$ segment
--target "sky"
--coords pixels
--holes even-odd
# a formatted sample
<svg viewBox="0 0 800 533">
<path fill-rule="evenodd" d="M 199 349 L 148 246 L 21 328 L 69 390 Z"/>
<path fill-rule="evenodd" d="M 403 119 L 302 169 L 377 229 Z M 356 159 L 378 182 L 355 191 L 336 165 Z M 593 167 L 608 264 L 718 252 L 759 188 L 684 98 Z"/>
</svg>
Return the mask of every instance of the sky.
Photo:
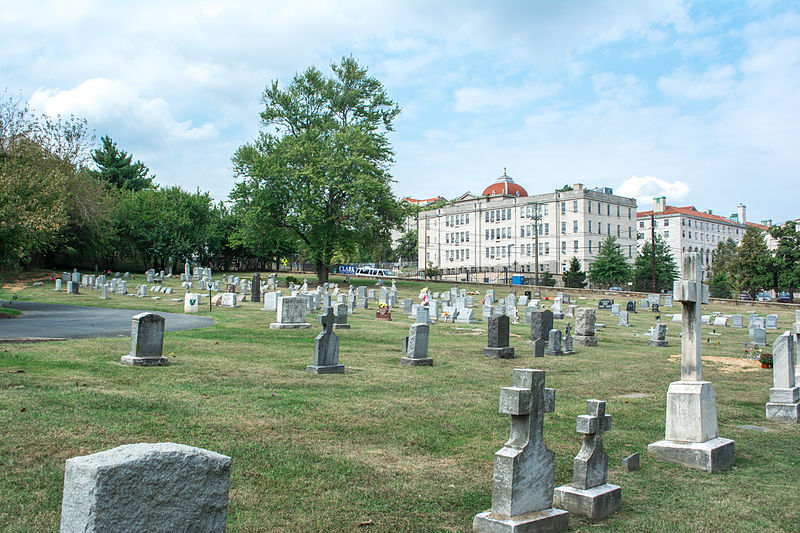
<svg viewBox="0 0 800 533">
<path fill-rule="evenodd" d="M 479 194 L 504 171 L 531 194 L 546 193 L 567 184 L 614 188 L 616 194 L 638 198 L 639 210 L 650 210 L 653 196 L 666 196 L 669 205 L 692 205 L 727 217 L 744 203 L 749 221 L 798 219 L 800 191 L 800 2 L 730 0 L 726 2 L 665 0 L 475 1 L 217 1 L 132 2 L 0 0 L 0 90 L 24 98 L 40 113 L 83 116 L 98 140 L 106 135 L 152 170 L 158 183 L 209 192 L 218 200 L 226 200 L 236 180 L 230 159 L 237 148 L 258 137 L 263 90 L 273 79 L 286 86 L 295 74 L 313 66 L 330 73 L 330 64 L 351 55 L 383 84 L 388 94 L 402 109 L 390 137 L 395 153 L 393 189 L 398 196 L 455 198 L 468 191 Z"/>
</svg>

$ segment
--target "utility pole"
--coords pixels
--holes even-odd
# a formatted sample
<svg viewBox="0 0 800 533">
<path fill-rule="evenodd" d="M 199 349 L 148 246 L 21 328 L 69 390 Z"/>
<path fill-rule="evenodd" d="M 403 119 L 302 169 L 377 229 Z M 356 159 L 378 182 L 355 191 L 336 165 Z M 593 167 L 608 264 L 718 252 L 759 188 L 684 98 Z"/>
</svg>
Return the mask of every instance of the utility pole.
<svg viewBox="0 0 800 533">
<path fill-rule="evenodd" d="M 654 219 L 654 210 L 651 214 L 651 253 L 652 275 L 652 289 L 653 293 L 657 293 L 656 280 L 655 254 L 655 242 Z"/>
<path fill-rule="evenodd" d="M 538 203 L 534 203 L 533 208 L 534 206 L 534 234 L 535 244 L 534 255 L 535 277 L 535 285 L 539 286 L 539 258 L 538 260 L 539 252 L 539 223 L 542 219 L 541 210 L 540 211 L 541 205 Z"/>
<path fill-rule="evenodd" d="M 427 254 L 428 232 L 428 217 L 426 213 L 425 218 L 424 244 L 423 268 L 423 279 L 427 278 Z"/>
</svg>

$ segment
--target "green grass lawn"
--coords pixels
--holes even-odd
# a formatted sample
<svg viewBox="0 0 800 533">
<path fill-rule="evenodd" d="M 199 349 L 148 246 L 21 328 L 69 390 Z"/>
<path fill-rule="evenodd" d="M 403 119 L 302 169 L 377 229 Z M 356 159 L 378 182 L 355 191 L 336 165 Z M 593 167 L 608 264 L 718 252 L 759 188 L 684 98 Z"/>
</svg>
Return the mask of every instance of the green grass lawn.
<svg viewBox="0 0 800 533">
<path fill-rule="evenodd" d="M 207 309 L 201 313 L 217 320 L 213 328 L 165 334 L 164 349 L 171 365 L 161 368 L 122 368 L 118 359 L 129 351 L 129 338 L 88 339 L 42 343 L 0 344 L 0 531 L 54 531 L 58 530 L 65 459 L 129 443 L 171 441 L 213 450 L 233 457 L 228 522 L 229 531 L 470 531 L 474 514 L 490 508 L 493 455 L 508 438 L 510 417 L 498 413 L 499 388 L 511 385 L 513 367 L 546 369 L 546 386 L 556 388 L 556 412 L 544 416 L 545 442 L 556 454 L 555 486 L 571 482 L 573 459 L 582 442 L 574 424 L 589 398 L 605 400 L 614 422 L 604 441 L 610 464 L 609 482 L 623 487 L 622 510 L 597 525 L 571 516 L 570 528 L 579 531 L 800 531 L 800 508 L 796 505 L 800 483 L 800 427 L 768 421 L 764 416 L 773 374 L 742 358 L 748 329 L 717 328 L 723 336 L 711 336 L 705 328 L 703 376 L 715 384 L 720 436 L 736 440 L 736 467 L 714 475 L 651 459 L 646 445 L 664 438 L 665 401 L 669 383 L 679 379 L 679 323 L 668 322 L 669 348 L 648 348 L 645 332 L 656 321 L 649 311 L 630 316 L 631 328 L 620 328 L 608 311 L 598 311 L 599 347 L 577 347 L 577 355 L 534 359 L 525 344 L 530 329 L 524 324 L 511 326 L 514 361 L 483 358 L 487 325 L 435 324 L 431 330 L 429 356 L 434 359 L 434 367 L 401 367 L 400 343 L 411 321 L 395 308 L 392 322 L 376 322 L 374 305 L 348 318 L 353 329 L 340 331 L 340 362 L 347 366 L 346 375 L 309 375 L 304 368 L 312 362 L 316 326 L 309 330 L 269 330 L 276 313 L 260 311 L 260 304 L 246 303 L 237 309 Z M 52 282 L 14 292 L 22 300 L 181 312 L 179 280 L 171 279 L 177 294 L 157 300 L 118 296 L 102 301 L 97 291 L 81 288 L 80 296 L 54 292 Z M 622 458 L 637 451 L 642 454 L 642 469 L 628 474 L 620 470 Z M 398 281 L 399 296 L 416 298 L 422 283 Z M 790 329 L 795 310 L 775 307 L 781 331 Z M 712 305 L 709 311 L 742 312 L 747 308 Z M 432 291 L 448 290 L 450 284 L 429 283 Z M 596 308 L 596 298 L 574 302 Z M 743 429 L 742 425 L 763 426 L 768 432 Z M 509 291 L 498 287 L 498 297 Z"/>
</svg>

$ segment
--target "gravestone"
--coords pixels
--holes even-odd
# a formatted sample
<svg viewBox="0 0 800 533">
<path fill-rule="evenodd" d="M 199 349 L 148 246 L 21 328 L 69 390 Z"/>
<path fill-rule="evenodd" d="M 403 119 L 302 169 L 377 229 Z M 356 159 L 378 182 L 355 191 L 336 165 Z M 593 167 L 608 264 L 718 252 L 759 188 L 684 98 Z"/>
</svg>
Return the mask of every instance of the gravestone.
<svg viewBox="0 0 800 533">
<path fill-rule="evenodd" d="M 495 300 L 495 296 L 494 289 L 488 289 L 486 292 L 484 299 L 484 303 L 487 304 L 493 305 Z"/>
<path fill-rule="evenodd" d="M 439 315 L 440 311 L 440 302 L 433 299 L 429 301 L 429 318 L 433 321 Z"/>
<path fill-rule="evenodd" d="M 759 328 L 762 329 L 766 329 L 765 324 L 767 319 L 751 315 L 750 314 L 749 325 L 749 336 L 752 340 L 754 334 L 754 330 Z"/>
<path fill-rule="evenodd" d="M 506 314 L 506 308 L 504 303 L 498 303 L 494 305 L 494 313 L 492 314 Z"/>
<path fill-rule="evenodd" d="M 668 342 L 666 339 L 666 334 L 667 328 L 666 324 L 658 323 L 653 329 L 652 338 L 648 341 L 648 345 L 652 347 L 668 347 Z"/>
<path fill-rule="evenodd" d="M 186 313 L 199 312 L 199 299 L 197 294 L 193 293 L 186 293 L 184 299 L 184 312 Z"/>
<path fill-rule="evenodd" d="M 704 315 L 702 316 L 701 317 L 701 324 L 711 325 L 711 315 Z"/>
<path fill-rule="evenodd" d="M 582 448 L 573 461 L 573 480 L 571 485 L 566 485 L 556 488 L 554 494 L 554 506 L 564 509 L 573 515 L 586 517 L 593 521 L 601 520 L 619 510 L 621 503 L 621 487 L 607 483 L 608 465 L 608 457 L 603 448 L 603 433 L 611 428 L 611 416 L 605 414 L 605 401 L 591 399 L 586 402 L 586 414 L 577 417 L 577 432 L 583 434 Z"/>
<path fill-rule="evenodd" d="M 673 307 L 673 296 L 669 294 L 665 295 L 664 296 L 664 307 Z"/>
<path fill-rule="evenodd" d="M 219 306 L 231 308 L 237 307 L 236 293 L 224 293 L 219 296 Z"/>
<path fill-rule="evenodd" d="M 454 322 L 459 323 L 471 324 L 477 322 L 474 318 L 474 309 L 463 308 L 457 312 L 457 315 Z"/>
<path fill-rule="evenodd" d="M 162 355 L 165 324 L 165 318 L 154 313 L 145 312 L 133 316 L 131 330 L 131 349 L 129 354 L 121 357 L 121 364 L 129 366 L 164 366 L 168 364 L 167 358 Z"/>
<path fill-rule="evenodd" d="M 376 320 L 387 321 L 391 321 L 392 319 L 390 309 L 384 305 L 377 310 L 375 316 Z"/>
<path fill-rule="evenodd" d="M 743 326 L 743 316 L 740 314 L 735 314 L 731 316 L 731 326 L 729 327 L 736 328 L 742 328 Z"/>
<path fill-rule="evenodd" d="M 759 318 L 757 314 L 749 313 L 748 316 L 748 328 L 752 328 L 755 327 L 755 321 L 760 319 Z M 764 327 L 763 323 L 760 327 Z"/>
<path fill-rule="evenodd" d="M 559 319 L 564 319 L 564 313 L 562 309 L 562 297 L 556 297 L 551 308 L 554 318 Z"/>
<path fill-rule="evenodd" d="M 750 330 L 752 337 L 752 342 L 760 346 L 766 346 L 767 342 L 766 333 L 766 329 L 757 327 Z"/>
<path fill-rule="evenodd" d="M 406 298 L 402 300 L 401 301 L 402 309 L 404 314 L 411 314 L 412 310 L 413 300 L 410 298 Z"/>
<path fill-rule="evenodd" d="M 553 389 L 545 388 L 545 370 L 519 369 L 514 370 L 512 387 L 502 387 L 500 398 L 500 413 L 511 415 L 511 436 L 502 449 L 495 453 L 493 483 L 492 505 L 490 510 L 477 514 L 473 521 L 473 530 L 482 533 L 547 531 L 551 532 L 566 531 L 568 526 L 568 512 L 553 507 L 554 473 L 554 453 L 547 448 L 543 440 L 543 414 L 554 411 L 555 393 Z"/>
<path fill-rule="evenodd" d="M 727 324 L 728 318 L 723 316 L 716 316 L 713 321 L 713 325 L 717 327 L 723 327 L 727 326 Z"/>
<path fill-rule="evenodd" d="M 270 329 L 302 329 L 309 328 L 312 326 L 306 321 L 307 311 L 307 307 L 306 298 L 301 296 L 287 297 L 278 297 L 277 314 L 277 318 L 278 322 L 270 323 Z"/>
<path fill-rule="evenodd" d="M 633 301 L 628 301 L 626 304 L 626 311 L 630 313 L 636 313 L 636 303 Z"/>
<path fill-rule="evenodd" d="M 265 292 L 263 295 L 263 305 L 262 310 L 267 311 L 276 311 L 279 299 L 282 295 L 281 291 L 274 292 Z"/>
<path fill-rule="evenodd" d="M 537 339 L 546 339 L 551 329 L 553 329 L 553 313 L 548 309 L 540 309 L 538 308 L 531 311 L 531 341 L 535 341 Z"/>
<path fill-rule="evenodd" d="M 262 291 L 261 286 L 261 278 L 260 273 L 255 273 L 252 277 L 252 281 L 250 286 L 251 298 L 251 302 L 260 303 Z"/>
<path fill-rule="evenodd" d="M 71 281 L 67 283 L 67 293 L 70 294 L 79 294 L 79 289 L 80 283 L 75 281 Z"/>
<path fill-rule="evenodd" d="M 483 349 L 483 355 L 488 357 L 503 358 L 514 358 L 514 348 L 509 346 L 509 318 L 504 315 L 491 315 L 488 320 L 488 347 Z"/>
<path fill-rule="evenodd" d="M 314 363 L 307 366 L 307 372 L 314 374 L 345 374 L 345 366 L 339 363 L 339 339 L 333 332 L 334 315 L 332 308 L 327 308 L 323 320 L 323 331 L 315 337 L 314 346 Z"/>
<path fill-rule="evenodd" d="M 575 310 L 576 310 L 578 306 L 576 305 L 568 305 L 567 308 L 565 315 L 566 318 L 574 318 L 575 316 Z"/>
<path fill-rule="evenodd" d="M 427 324 L 430 322 L 430 311 L 428 307 L 422 305 L 418 305 L 416 312 L 416 323 Z"/>
<path fill-rule="evenodd" d="M 101 298 L 104 299 L 109 299 L 109 289 L 108 285 L 104 284 L 101 287 Z"/>
<path fill-rule="evenodd" d="M 518 301 L 517 304 L 519 307 L 523 307 L 527 306 L 529 300 L 528 296 L 524 295 L 518 297 Z"/>
<path fill-rule="evenodd" d="M 347 308 L 347 304 L 343 303 L 337 303 L 333 305 L 334 319 L 333 328 L 334 330 L 343 329 L 350 329 L 351 326 L 347 322 L 348 313 Z"/>
<path fill-rule="evenodd" d="M 581 346 L 597 346 L 597 338 L 595 334 L 596 318 L 596 311 L 591 308 L 577 308 L 576 313 L 574 343 Z"/>
<path fill-rule="evenodd" d="M 492 314 L 492 305 L 490 304 L 484 304 L 482 307 L 482 318 L 488 319 Z"/>
<path fill-rule="evenodd" d="M 778 328 L 777 322 L 778 318 L 779 317 L 775 314 L 770 314 L 766 315 L 766 329 L 772 329 L 774 330 Z"/>
<path fill-rule="evenodd" d="M 575 352 L 573 348 L 573 337 L 571 333 L 571 324 L 567 323 L 565 326 L 565 331 L 563 341 L 563 352 L 565 355 L 570 354 L 574 354 Z"/>
<path fill-rule="evenodd" d="M 433 359 L 428 357 L 428 347 L 430 326 L 425 323 L 417 323 L 410 326 L 407 347 L 405 352 L 405 356 L 401 358 L 401 365 L 410 366 L 433 366 Z M 420 309 L 427 309 L 421 306 Z"/>
<path fill-rule="evenodd" d="M 70 458 L 66 461 L 61 512 L 61 533 L 140 532 L 194 531 L 224 533 L 226 525 L 231 458 L 208 450 L 172 443 L 140 443 L 126 445 L 90 455 Z"/>
<path fill-rule="evenodd" d="M 647 299 L 649 303 L 649 305 L 658 304 L 660 305 L 660 301 L 661 295 L 657 293 L 649 293 L 647 297 Z"/>
<path fill-rule="evenodd" d="M 142 298 L 143 298 L 147 296 L 148 289 L 147 285 L 141 284 L 137 286 L 137 297 Z"/>
<path fill-rule="evenodd" d="M 618 316 L 620 312 L 620 305 L 618 304 L 612 304 L 611 309 L 611 315 L 614 316 Z"/>
<path fill-rule="evenodd" d="M 645 299 L 644 299 L 642 300 L 641 300 L 639 305 L 641 309 L 642 308 L 649 308 L 650 303 L 649 300 Z"/>
<path fill-rule="evenodd" d="M 800 422 L 800 389 L 797 385 L 795 373 L 796 357 L 795 337 L 792 332 L 788 331 L 777 337 L 773 344 L 773 386 L 770 390 L 769 401 L 766 405 L 766 415 L 767 419 L 785 422 L 796 423 Z"/>
<path fill-rule="evenodd" d="M 525 307 L 525 317 L 524 319 L 526 324 L 530 325 L 531 323 L 531 315 L 534 309 L 536 309 L 536 308 L 532 306 L 529 306 Z"/>
<path fill-rule="evenodd" d="M 55 291 L 59 291 L 59 293 L 62 289 L 62 278 L 61 280 L 60 278 L 55 280 Z"/>
<path fill-rule="evenodd" d="M 700 311 L 702 303 L 708 303 L 708 286 L 702 283 L 702 268 L 698 253 L 684 255 L 682 267 L 686 279 L 674 282 L 673 292 L 675 300 L 682 304 L 681 358 L 681 380 L 670 384 L 667 397 L 665 439 L 648 445 L 648 451 L 657 458 L 714 473 L 728 469 L 735 460 L 735 441 L 719 437 L 718 430 L 715 395 L 712 383 L 702 380 L 701 355 L 702 340 Z"/>
<path fill-rule="evenodd" d="M 628 311 L 622 311 L 622 309 L 619 313 L 619 325 L 623 327 L 627 327 L 629 326 L 628 317 Z"/>
<path fill-rule="evenodd" d="M 545 352 L 546 355 L 550 355 L 559 356 L 564 354 L 562 347 L 562 334 L 560 330 L 556 329 L 551 329 L 548 336 L 547 350 Z"/>
</svg>

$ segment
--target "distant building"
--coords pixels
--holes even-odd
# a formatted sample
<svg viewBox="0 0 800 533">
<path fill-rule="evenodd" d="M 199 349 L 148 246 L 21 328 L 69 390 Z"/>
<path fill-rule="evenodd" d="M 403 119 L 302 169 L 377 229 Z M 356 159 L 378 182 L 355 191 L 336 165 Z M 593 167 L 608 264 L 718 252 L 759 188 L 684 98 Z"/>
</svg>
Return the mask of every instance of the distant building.
<svg viewBox="0 0 800 533">
<path fill-rule="evenodd" d="M 537 258 L 540 272 L 562 273 L 568 269 L 572 257 L 578 258 L 585 271 L 596 257 L 602 241 L 611 235 L 617 237 L 624 255 L 632 262 L 637 250 L 636 219 L 636 199 L 614 195 L 610 188 L 587 189 L 581 184 L 575 184 L 571 190 L 531 195 L 505 172 L 479 195 L 467 192 L 444 207 L 422 211 L 418 218 L 419 255 L 418 266 L 421 271 L 428 265 L 437 266 L 445 275 L 472 272 L 534 272 Z"/>
</svg>

